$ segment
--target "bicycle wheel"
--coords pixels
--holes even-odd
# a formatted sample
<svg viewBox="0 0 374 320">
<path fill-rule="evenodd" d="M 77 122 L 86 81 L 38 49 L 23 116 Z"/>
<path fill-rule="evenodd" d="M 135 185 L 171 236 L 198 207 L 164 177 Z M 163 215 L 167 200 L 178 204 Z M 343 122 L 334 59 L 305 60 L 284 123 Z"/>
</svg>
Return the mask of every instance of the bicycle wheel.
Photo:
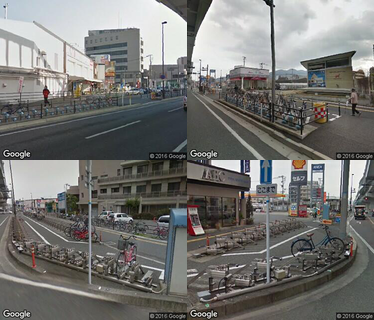
<svg viewBox="0 0 374 320">
<path fill-rule="evenodd" d="M 163 240 L 167 239 L 168 235 L 168 230 L 160 230 L 159 234 L 159 238 L 162 240 Z"/>
<path fill-rule="evenodd" d="M 312 251 L 312 247 L 311 243 L 307 240 L 303 239 L 298 239 L 300 240 L 296 240 L 291 246 L 291 252 L 293 256 L 295 256 L 299 253 L 304 252 L 308 252 Z"/>
<path fill-rule="evenodd" d="M 70 226 L 69 226 L 64 229 L 64 233 L 67 237 L 71 237 L 71 230 L 72 230 Z"/>
<path fill-rule="evenodd" d="M 335 238 L 331 238 L 326 244 L 326 246 L 331 245 L 336 251 L 340 256 L 344 251 L 345 247 L 345 245 L 342 239 L 341 239 L 337 237 L 333 237 Z"/>
</svg>

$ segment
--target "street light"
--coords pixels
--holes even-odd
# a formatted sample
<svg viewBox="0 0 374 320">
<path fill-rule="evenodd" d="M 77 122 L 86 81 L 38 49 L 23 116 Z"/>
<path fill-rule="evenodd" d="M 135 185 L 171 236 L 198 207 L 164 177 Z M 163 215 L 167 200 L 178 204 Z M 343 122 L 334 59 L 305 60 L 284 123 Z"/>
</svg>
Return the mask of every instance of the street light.
<svg viewBox="0 0 374 320">
<path fill-rule="evenodd" d="M 352 172 L 351 177 L 351 187 L 350 202 L 350 208 L 352 212 L 353 209 L 352 197 L 353 191 L 353 179 L 354 175 Z"/>
<path fill-rule="evenodd" d="M 67 195 L 67 187 L 71 187 L 70 186 L 69 184 L 66 184 L 64 185 L 65 189 L 65 213 L 68 214 L 68 210 Z"/>
<path fill-rule="evenodd" d="M 165 77 L 164 68 L 164 25 L 167 24 L 167 21 L 163 21 L 162 24 L 162 70 L 163 76 L 162 74 L 163 78 L 163 99 L 165 99 L 165 92 L 164 81 Z"/>
<path fill-rule="evenodd" d="M 272 9 L 276 6 L 273 4 L 273 0 L 264 0 L 265 3 L 270 7 L 271 25 L 271 40 L 272 60 L 272 112 L 272 122 L 274 122 L 274 114 L 275 94 L 275 48 L 274 21 L 274 9 Z"/>
</svg>

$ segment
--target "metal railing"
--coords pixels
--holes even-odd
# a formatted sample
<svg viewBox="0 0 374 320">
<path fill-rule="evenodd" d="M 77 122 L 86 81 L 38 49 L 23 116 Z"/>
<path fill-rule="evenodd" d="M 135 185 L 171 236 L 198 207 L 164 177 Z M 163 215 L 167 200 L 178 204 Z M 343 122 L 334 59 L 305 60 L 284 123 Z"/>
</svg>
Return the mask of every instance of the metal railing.
<svg viewBox="0 0 374 320">
<path fill-rule="evenodd" d="M 125 175 L 113 177 L 103 178 L 98 179 L 98 183 L 104 183 L 117 181 L 126 180 L 132 180 L 146 178 L 163 176 L 167 176 L 179 174 L 186 174 L 187 172 L 187 167 L 182 167 L 184 168 L 172 168 L 168 170 L 164 170 L 147 172 L 135 174 Z"/>
<path fill-rule="evenodd" d="M 141 193 L 121 194 L 104 194 L 98 195 L 98 199 L 100 200 L 115 199 L 124 199 L 145 198 L 153 198 L 170 197 L 183 196 L 187 196 L 187 191 L 170 191 L 166 192 L 161 192 Z"/>
</svg>

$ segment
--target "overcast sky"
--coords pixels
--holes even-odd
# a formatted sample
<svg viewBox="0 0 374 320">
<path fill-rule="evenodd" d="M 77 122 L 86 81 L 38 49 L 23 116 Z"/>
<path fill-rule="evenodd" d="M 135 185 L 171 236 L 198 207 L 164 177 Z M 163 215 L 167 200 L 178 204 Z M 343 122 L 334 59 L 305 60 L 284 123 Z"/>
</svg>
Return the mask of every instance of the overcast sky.
<svg viewBox="0 0 374 320">
<path fill-rule="evenodd" d="M 326 161 L 314 160 L 308 160 L 308 181 L 310 181 L 311 175 L 311 164 L 316 164 L 325 163 L 325 192 L 329 193 L 330 196 L 340 196 L 340 185 L 341 165 L 341 161 L 337 160 Z M 274 179 L 274 178 L 282 175 L 286 176 L 285 184 L 286 192 L 288 194 L 288 186 L 290 182 L 291 170 L 291 160 L 273 160 L 273 183 L 277 183 L 279 192 L 281 191 L 281 179 Z M 362 160 L 355 160 L 351 161 L 350 172 L 350 179 L 352 173 L 354 174 L 353 183 L 353 187 L 357 189 L 364 172 L 366 161 Z M 256 186 L 260 184 L 260 160 L 251 160 L 250 162 L 251 190 L 255 190 Z M 226 161 L 220 160 L 212 160 L 212 165 L 240 172 L 240 160 L 234 160 Z M 314 173 L 313 180 L 318 181 L 318 177 L 322 178 L 322 173 Z"/>
<path fill-rule="evenodd" d="M 77 43 L 84 52 L 84 37 L 88 35 L 88 30 L 105 29 L 115 29 L 119 27 L 119 17 L 122 22 L 121 28 L 139 28 L 141 36 L 144 41 L 144 57 L 149 54 L 153 54 L 153 64 L 161 64 L 161 22 L 166 20 L 168 22 L 165 26 L 165 64 L 176 64 L 178 58 L 187 55 L 187 30 L 186 23 L 178 14 L 154 0 L 112 0 L 108 1 L 98 0 L 65 0 L 61 1 L 57 0 L 4 0 L 2 4 L 9 3 L 8 14 L 8 19 L 17 20 L 28 22 L 36 21 L 44 26 L 71 44 Z M 150 58 L 146 58 L 144 65 L 148 68 Z M 1 18 L 4 17 L 2 5 Z"/>
<path fill-rule="evenodd" d="M 358 51 L 353 57 L 353 70 L 364 68 L 366 72 L 373 65 L 374 23 L 374 0 L 274 0 L 275 6 L 276 63 L 277 69 L 294 69 L 305 70 L 299 61 L 350 51 Z M 270 9 L 262 0 L 214 0 L 198 33 L 192 59 L 197 71 L 200 67 L 200 58 L 204 67 L 209 63 L 209 68 L 216 69 L 218 77 L 222 68 L 223 76 L 236 65 L 242 65 L 244 56 L 246 56 L 246 66 L 257 67 L 262 62 L 267 64 L 265 68 L 271 68 L 270 27 Z"/>
<path fill-rule="evenodd" d="M 64 161 L 58 160 L 20 160 L 16 161 L 12 161 L 12 167 L 15 190 L 15 199 L 31 199 L 31 192 L 33 198 L 56 198 L 58 193 L 64 192 L 64 184 L 78 185 L 79 167 L 79 161 L 75 160 Z M 11 189 L 11 179 L 8 160 L 4 160 L 6 181 L 9 189 Z"/>
</svg>

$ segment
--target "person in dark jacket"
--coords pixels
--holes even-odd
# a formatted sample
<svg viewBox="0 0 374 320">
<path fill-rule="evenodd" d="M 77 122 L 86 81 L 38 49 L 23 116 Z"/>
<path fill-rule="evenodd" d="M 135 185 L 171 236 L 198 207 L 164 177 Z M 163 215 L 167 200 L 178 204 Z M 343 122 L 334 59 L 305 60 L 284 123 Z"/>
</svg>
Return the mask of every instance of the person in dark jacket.
<svg viewBox="0 0 374 320">
<path fill-rule="evenodd" d="M 48 100 L 48 95 L 49 97 L 50 92 L 47 87 L 48 86 L 45 86 L 43 91 L 44 101 L 44 105 L 45 107 L 47 103 L 48 105 L 50 104 Z"/>
</svg>

